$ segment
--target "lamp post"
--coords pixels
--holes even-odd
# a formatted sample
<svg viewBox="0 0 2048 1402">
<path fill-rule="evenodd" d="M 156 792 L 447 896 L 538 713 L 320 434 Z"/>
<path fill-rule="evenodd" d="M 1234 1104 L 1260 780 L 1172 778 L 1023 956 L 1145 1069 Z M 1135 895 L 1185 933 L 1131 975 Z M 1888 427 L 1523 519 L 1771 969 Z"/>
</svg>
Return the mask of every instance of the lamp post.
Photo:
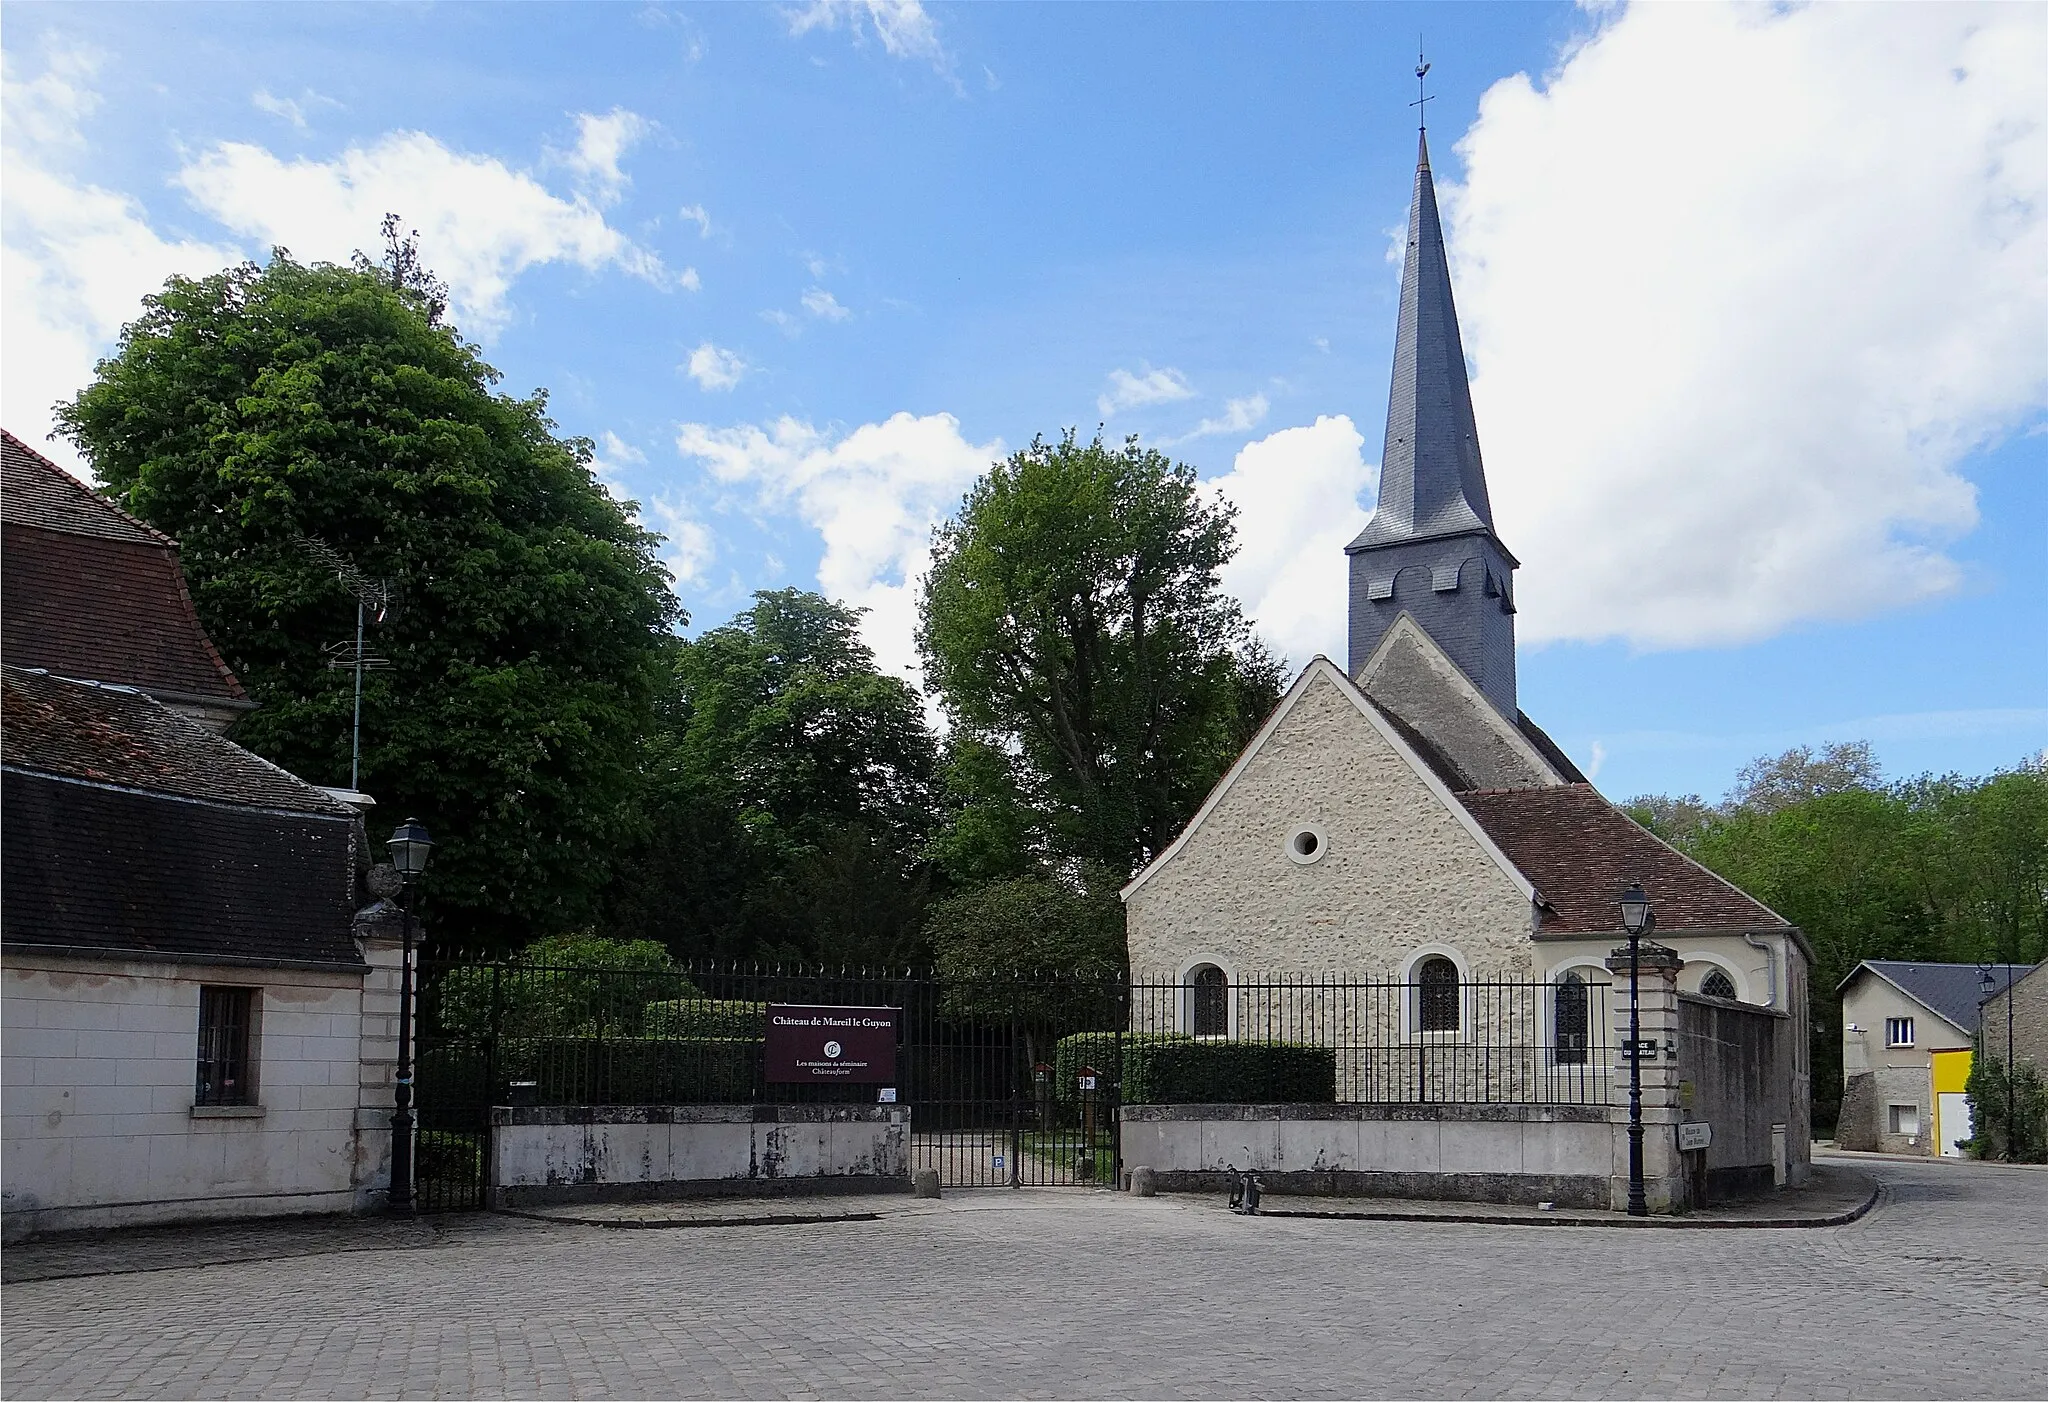
<svg viewBox="0 0 2048 1402">
<path fill-rule="evenodd" d="M 415 819 L 408 819 L 396 829 L 386 845 L 401 883 L 398 899 L 401 914 L 402 952 L 397 1062 L 392 1121 L 391 1175 L 387 1206 L 394 1212 L 409 1212 L 413 1205 L 412 1180 L 413 1117 L 412 1112 L 412 1002 L 413 920 L 408 896 L 412 880 L 425 870 L 433 844 L 426 829 Z"/>
<path fill-rule="evenodd" d="M 2014 1137 L 2017 1132 L 2015 1094 L 2013 999 L 2008 993 L 2007 1002 L 2007 1052 L 2002 1070 L 2005 1083 L 2006 1115 L 2006 1141 L 2004 1158 L 2008 1161 L 2013 1161 L 2015 1148 Z M 1987 963 L 1979 966 L 1980 980 L 1980 1037 L 1983 1033 L 1982 1020 L 1982 1007 L 1999 991 L 1993 964 Z"/>
<path fill-rule="evenodd" d="M 1627 1051 L 1630 1072 L 1629 1157 L 1628 1215 L 1642 1217 L 1649 1216 L 1645 1189 L 1644 1138 L 1641 1098 L 1641 1054 L 1639 1004 L 1639 965 L 1641 937 L 1654 927 L 1655 918 L 1649 899 L 1638 883 L 1633 883 L 1619 898 L 1622 920 L 1629 939 L 1629 1033 Z"/>
</svg>

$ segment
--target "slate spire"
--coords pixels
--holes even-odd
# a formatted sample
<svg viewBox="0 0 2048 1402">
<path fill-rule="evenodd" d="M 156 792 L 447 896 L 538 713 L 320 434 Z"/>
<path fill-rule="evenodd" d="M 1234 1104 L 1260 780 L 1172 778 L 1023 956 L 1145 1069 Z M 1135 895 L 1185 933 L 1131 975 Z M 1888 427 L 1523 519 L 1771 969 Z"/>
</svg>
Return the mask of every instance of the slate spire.
<svg viewBox="0 0 2048 1402">
<path fill-rule="evenodd" d="M 1399 305 L 1396 342 L 1378 501 L 1374 516 L 1349 549 L 1472 531 L 1492 532 L 1492 521 L 1425 134 L 1420 136 Z"/>
<path fill-rule="evenodd" d="M 1494 530 L 1425 134 L 1419 144 L 1401 288 L 1379 493 L 1375 514 L 1347 549 L 1350 569 L 1350 671 L 1355 678 L 1401 614 L 1408 614 L 1511 723 L 1517 719 L 1512 580 L 1517 564 Z"/>
</svg>

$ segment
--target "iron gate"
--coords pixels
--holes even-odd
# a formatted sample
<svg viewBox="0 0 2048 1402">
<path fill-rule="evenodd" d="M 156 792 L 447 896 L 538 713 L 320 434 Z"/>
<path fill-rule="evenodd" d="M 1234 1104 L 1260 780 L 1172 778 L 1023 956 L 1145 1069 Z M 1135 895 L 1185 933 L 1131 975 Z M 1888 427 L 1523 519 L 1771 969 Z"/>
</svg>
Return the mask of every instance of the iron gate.
<svg viewBox="0 0 2048 1402">
<path fill-rule="evenodd" d="M 922 972 L 792 971 L 713 965 L 680 970 L 538 967 L 508 958 L 477 960 L 441 957 L 420 965 L 416 1086 L 418 1138 L 416 1200 L 423 1211 L 482 1208 L 491 1106 L 508 1103 L 515 1082 L 540 1104 L 873 1103 L 879 1088 L 865 1085 L 770 1085 L 763 1081 L 761 1049 L 768 1003 L 900 1007 L 895 1096 L 910 1109 L 912 1167 L 936 1169 L 946 1187 L 1114 1185 L 1120 1159 L 1116 1107 L 1130 990 L 1120 978 L 1076 976 L 939 977 Z"/>
</svg>

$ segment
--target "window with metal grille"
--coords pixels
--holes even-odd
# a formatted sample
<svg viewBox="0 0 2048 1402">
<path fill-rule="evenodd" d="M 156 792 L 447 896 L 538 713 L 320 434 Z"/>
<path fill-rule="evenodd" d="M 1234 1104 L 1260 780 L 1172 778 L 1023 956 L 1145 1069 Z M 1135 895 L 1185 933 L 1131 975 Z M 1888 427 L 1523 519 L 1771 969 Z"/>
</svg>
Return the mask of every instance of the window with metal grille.
<svg viewBox="0 0 2048 1402">
<path fill-rule="evenodd" d="M 201 987 L 200 996 L 195 1104 L 202 1105 L 245 1105 L 254 1103 L 249 1058 L 254 989 L 245 987 Z"/>
<path fill-rule="evenodd" d="M 1228 999 L 1227 980 L 1223 971 L 1215 965 L 1203 965 L 1194 970 L 1190 977 L 1192 1000 L 1192 1030 L 1195 1036 L 1225 1036 L 1228 1032 Z"/>
<path fill-rule="evenodd" d="M 1729 975 L 1723 970 L 1716 968 L 1708 971 L 1701 980 L 1700 993 L 1704 996 L 1732 1001 L 1737 998 L 1735 986 Z"/>
<path fill-rule="evenodd" d="M 1590 1000 L 1584 979 L 1577 972 L 1567 972 L 1557 983 L 1553 1002 L 1554 1050 L 1554 1063 L 1578 1065 L 1587 1062 L 1590 1037 Z"/>
<path fill-rule="evenodd" d="M 1915 1033 L 1914 1020 L 1911 1016 L 1886 1019 L 1886 1042 L 1889 1047 L 1911 1047 L 1915 1045 Z"/>
<path fill-rule="evenodd" d="M 1449 958 L 1432 956 L 1420 962 L 1417 972 L 1417 1027 L 1424 1032 L 1456 1032 L 1460 1025 L 1460 977 L 1456 966 Z"/>
</svg>

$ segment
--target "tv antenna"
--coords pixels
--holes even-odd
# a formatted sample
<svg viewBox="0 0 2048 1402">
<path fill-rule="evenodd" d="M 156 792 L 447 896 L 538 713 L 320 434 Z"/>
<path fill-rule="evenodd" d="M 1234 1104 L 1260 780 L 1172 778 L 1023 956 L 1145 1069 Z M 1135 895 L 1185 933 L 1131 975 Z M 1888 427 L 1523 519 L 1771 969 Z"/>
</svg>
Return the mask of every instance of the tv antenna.
<svg viewBox="0 0 2048 1402">
<path fill-rule="evenodd" d="M 382 624 L 391 612 L 392 590 L 388 581 L 372 580 L 338 552 L 315 536 L 300 536 L 297 543 L 311 558 L 332 573 L 357 602 L 354 642 L 342 641 L 322 647 L 329 668 L 354 670 L 354 694 L 350 791 L 359 790 L 361 708 L 364 670 L 389 670 L 391 661 L 366 650 L 364 636 L 366 622 Z"/>
</svg>

